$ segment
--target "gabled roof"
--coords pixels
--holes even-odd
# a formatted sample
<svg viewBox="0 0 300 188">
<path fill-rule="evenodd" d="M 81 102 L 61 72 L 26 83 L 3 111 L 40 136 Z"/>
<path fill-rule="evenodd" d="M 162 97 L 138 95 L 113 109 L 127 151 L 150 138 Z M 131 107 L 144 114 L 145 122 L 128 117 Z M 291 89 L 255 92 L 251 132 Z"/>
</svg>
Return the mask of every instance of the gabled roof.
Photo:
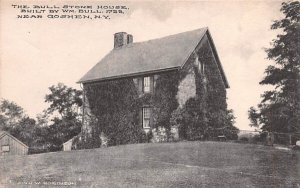
<svg viewBox="0 0 300 188">
<path fill-rule="evenodd" d="M 63 145 L 67 144 L 71 142 L 73 142 L 73 140 L 74 140 L 76 136 L 74 136 L 74 137 L 63 143 Z"/>
<path fill-rule="evenodd" d="M 184 64 L 195 49 L 201 40 L 208 31 L 208 27 L 182 33 L 181 33 L 157 39 L 129 44 L 112 50 L 99 62 L 80 79 L 77 83 L 84 83 L 130 76 L 140 75 L 144 74 L 176 69 L 180 69 Z M 225 86 L 228 87 L 228 84 L 220 62 L 217 62 L 219 65 Z M 216 51 L 212 41 L 211 41 L 214 53 L 216 53 Z M 215 60 L 219 61 L 218 56 Z"/>
<path fill-rule="evenodd" d="M 5 131 L 0 131 L 0 139 L 6 135 L 10 137 L 15 140 L 15 141 L 19 143 L 25 147 L 28 148 L 28 146 L 13 136 L 7 132 Z"/>
</svg>

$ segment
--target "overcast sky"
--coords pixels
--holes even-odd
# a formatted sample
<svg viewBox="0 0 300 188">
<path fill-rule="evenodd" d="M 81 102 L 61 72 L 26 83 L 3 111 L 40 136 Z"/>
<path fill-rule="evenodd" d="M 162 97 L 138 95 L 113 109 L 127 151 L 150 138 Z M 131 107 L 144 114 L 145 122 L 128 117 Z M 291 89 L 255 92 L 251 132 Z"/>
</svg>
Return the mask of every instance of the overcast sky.
<svg viewBox="0 0 300 188">
<path fill-rule="evenodd" d="M 21 3 L 5 0 L 1 0 L 1 38 L 0 97 L 14 101 L 23 107 L 30 116 L 34 117 L 48 106 L 44 101 L 44 96 L 48 91 L 48 87 L 59 82 L 80 89 L 80 87 L 76 82 L 91 68 L 113 48 L 113 33 L 124 31 L 133 34 L 135 42 L 148 40 L 208 26 L 214 42 L 230 86 L 227 92 L 229 108 L 233 109 L 237 118 L 236 126 L 242 129 L 250 129 L 247 114 L 249 108 L 258 104 L 260 100 L 260 94 L 266 89 L 257 83 L 263 78 L 264 69 L 272 62 L 266 59 L 266 54 L 263 48 L 269 47 L 270 43 L 277 33 L 269 29 L 273 20 L 281 18 L 280 1 L 225 1 L 197 2 L 193 1 L 187 2 L 153 2 L 107 3 L 113 5 L 127 5 L 129 9 L 128 14 L 116 16 L 108 20 L 33 19 L 16 19 L 17 9 L 13 9 L 11 5 Z M 83 2 L 76 5 L 100 5 L 104 2 Z M 57 1 L 51 0 L 48 4 L 65 5 Z M 75 5 L 69 1 L 69 5 Z"/>
</svg>

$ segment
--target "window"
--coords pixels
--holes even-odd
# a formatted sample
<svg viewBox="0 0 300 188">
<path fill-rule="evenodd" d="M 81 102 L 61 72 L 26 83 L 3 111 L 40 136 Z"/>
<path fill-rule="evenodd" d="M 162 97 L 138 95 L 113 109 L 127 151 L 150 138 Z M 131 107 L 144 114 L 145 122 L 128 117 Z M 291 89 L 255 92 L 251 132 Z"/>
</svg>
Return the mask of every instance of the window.
<svg viewBox="0 0 300 188">
<path fill-rule="evenodd" d="M 3 152 L 9 152 L 10 150 L 9 146 L 7 145 L 3 145 L 1 149 L 2 149 Z"/>
<path fill-rule="evenodd" d="M 204 68 L 205 70 L 204 63 L 202 62 L 197 58 L 198 64 L 198 68 L 200 73 L 203 74 L 204 74 Z"/>
<path fill-rule="evenodd" d="M 150 128 L 150 108 L 148 107 L 144 107 L 143 110 L 143 128 Z"/>
<path fill-rule="evenodd" d="M 203 63 L 205 62 L 201 63 L 201 73 L 204 74 L 205 68 L 205 64 Z"/>
<path fill-rule="evenodd" d="M 143 90 L 145 93 L 149 93 L 150 91 L 150 77 L 144 77 L 143 82 Z"/>
</svg>

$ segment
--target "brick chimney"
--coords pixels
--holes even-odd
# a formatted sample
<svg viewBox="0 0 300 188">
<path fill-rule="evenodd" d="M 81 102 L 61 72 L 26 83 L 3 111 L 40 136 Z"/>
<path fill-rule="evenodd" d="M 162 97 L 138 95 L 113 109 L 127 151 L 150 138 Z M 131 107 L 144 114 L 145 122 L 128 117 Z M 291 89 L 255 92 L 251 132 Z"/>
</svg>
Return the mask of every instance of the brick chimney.
<svg viewBox="0 0 300 188">
<path fill-rule="evenodd" d="M 125 33 L 127 32 L 117 32 L 119 33 L 115 33 L 114 36 L 114 48 L 116 48 L 129 44 L 133 42 L 133 36 L 130 34 Z"/>
</svg>

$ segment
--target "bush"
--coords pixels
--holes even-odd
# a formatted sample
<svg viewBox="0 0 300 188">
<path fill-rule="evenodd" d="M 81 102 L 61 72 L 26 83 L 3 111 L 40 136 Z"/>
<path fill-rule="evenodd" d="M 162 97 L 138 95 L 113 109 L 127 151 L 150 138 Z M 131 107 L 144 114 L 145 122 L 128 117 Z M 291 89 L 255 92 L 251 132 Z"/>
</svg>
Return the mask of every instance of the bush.
<svg viewBox="0 0 300 188">
<path fill-rule="evenodd" d="M 175 142 L 178 141 L 179 141 L 179 128 L 175 126 L 172 126 L 170 131 L 170 135 L 168 140 L 171 141 Z"/>
<path fill-rule="evenodd" d="M 56 145 L 52 144 L 51 146 L 50 144 L 49 151 L 51 152 L 62 151 L 63 147 L 63 145 Z"/>
<path fill-rule="evenodd" d="M 153 130 L 153 137 L 152 141 L 155 142 L 167 142 L 170 136 L 170 131 L 168 130 L 164 127 L 158 127 L 154 129 Z"/>
<path fill-rule="evenodd" d="M 99 148 L 101 145 L 101 141 L 99 137 L 97 139 L 96 135 L 94 138 L 93 136 L 87 137 L 76 136 L 73 141 L 72 144 L 72 149 L 86 149 Z"/>
<path fill-rule="evenodd" d="M 265 142 L 267 134 L 265 133 L 261 133 L 253 136 L 253 142 L 255 143 L 259 143 L 257 142 L 261 143 Z"/>
<path fill-rule="evenodd" d="M 45 153 L 49 152 L 49 149 L 44 147 L 30 147 L 28 150 L 28 154 L 34 154 Z"/>
<path fill-rule="evenodd" d="M 249 139 L 247 137 L 243 137 L 239 139 L 241 140 L 239 141 L 245 142 L 249 142 Z"/>
<path fill-rule="evenodd" d="M 292 149 L 295 150 L 300 151 L 300 146 L 295 145 L 295 147 L 294 145 Z"/>
<path fill-rule="evenodd" d="M 143 132 L 140 136 L 139 143 L 147 143 L 151 142 L 152 137 L 153 139 L 153 134 L 151 130 L 147 133 L 144 131 Z"/>
</svg>

